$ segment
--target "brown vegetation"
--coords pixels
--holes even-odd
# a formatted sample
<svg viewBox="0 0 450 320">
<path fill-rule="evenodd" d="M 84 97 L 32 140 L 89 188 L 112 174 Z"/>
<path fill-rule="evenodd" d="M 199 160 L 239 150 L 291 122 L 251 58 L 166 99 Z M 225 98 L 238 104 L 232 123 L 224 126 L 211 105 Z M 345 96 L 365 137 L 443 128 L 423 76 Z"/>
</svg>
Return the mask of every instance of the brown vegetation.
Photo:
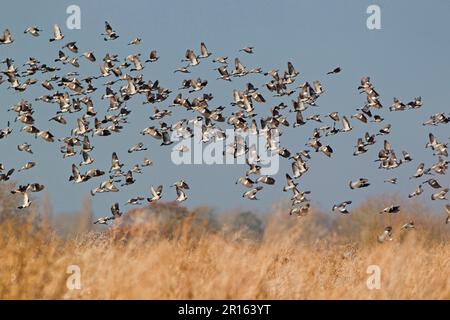
<svg viewBox="0 0 450 320">
<path fill-rule="evenodd" d="M 288 216 L 282 205 L 274 208 L 272 214 L 262 215 L 246 212 L 215 215 L 206 206 L 190 211 L 171 202 L 129 211 L 115 226 L 92 230 L 85 221 L 92 213 L 84 212 L 70 220 L 73 230 L 46 214 L 41 214 L 33 208 L 26 213 L 13 210 L 15 204 L 9 195 L 2 194 L 0 210 L 0 299 L 398 299 L 450 299 L 450 255 L 449 230 L 438 214 L 428 215 L 418 205 L 402 206 L 402 212 L 391 221 L 394 228 L 394 240 L 381 244 L 377 243 L 376 236 L 388 222 L 376 212 L 391 198 L 369 200 L 347 216 L 316 212 L 301 218 Z M 81 290 L 69 290 L 66 285 L 68 265 L 78 265 L 81 270 Z M 369 290 L 366 285 L 368 265 L 378 265 L 381 269 L 381 289 Z M 416 220 L 417 229 L 409 231 L 399 231 L 400 225 L 410 219 Z M 87 203 L 83 211 L 91 211 Z"/>
</svg>

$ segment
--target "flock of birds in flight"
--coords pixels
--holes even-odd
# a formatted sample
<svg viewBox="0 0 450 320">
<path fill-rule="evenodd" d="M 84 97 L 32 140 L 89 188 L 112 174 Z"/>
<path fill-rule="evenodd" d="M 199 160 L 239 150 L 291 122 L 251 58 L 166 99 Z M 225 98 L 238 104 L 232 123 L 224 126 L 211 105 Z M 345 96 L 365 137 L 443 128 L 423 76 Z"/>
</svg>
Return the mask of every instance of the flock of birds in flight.
<svg viewBox="0 0 450 320">
<path fill-rule="evenodd" d="M 218 80 L 229 81 L 236 77 L 244 77 L 250 74 L 261 74 L 270 79 L 263 86 L 275 97 L 290 96 L 299 91 L 289 106 L 283 102 L 270 108 L 268 116 L 256 118 L 255 105 L 267 102 L 261 91 L 249 81 L 243 90 L 233 90 L 233 105 L 237 109 L 227 117 L 223 114 L 226 108 L 222 106 L 211 108 L 210 103 L 214 95 L 205 93 L 191 99 L 183 93 L 178 93 L 170 106 L 184 109 L 196 113 L 193 119 L 185 119 L 169 124 L 161 120 L 172 115 L 172 110 L 155 108 L 150 120 L 159 122 L 159 126 L 152 125 L 142 130 L 141 134 L 160 140 L 162 147 L 172 145 L 171 134 L 183 139 L 193 138 L 193 130 L 190 125 L 201 127 L 201 143 L 225 140 L 226 132 L 217 124 L 225 123 L 234 129 L 235 134 L 234 143 L 225 150 L 235 157 L 247 156 L 248 171 L 235 182 L 249 189 L 242 196 L 254 201 L 264 185 L 275 185 L 274 177 L 261 174 L 260 158 L 254 145 L 249 146 L 239 132 L 265 136 L 267 150 L 291 161 L 291 173 L 286 173 L 286 183 L 282 191 L 292 193 L 290 215 L 305 216 L 310 210 L 309 191 L 299 191 L 298 181 L 309 169 L 312 150 L 330 158 L 333 153 L 333 147 L 320 141 L 324 137 L 350 132 L 353 128 L 347 116 L 334 112 L 324 115 L 316 114 L 304 117 L 305 110 L 317 106 L 316 102 L 325 91 L 319 81 L 305 82 L 296 87 L 291 88 L 299 73 L 289 61 L 285 72 L 274 69 L 264 73 L 261 68 L 247 69 L 237 57 L 230 72 L 228 57 L 218 56 L 211 60 L 217 65 Z M 88 138 L 119 134 L 127 123 L 127 116 L 132 112 L 123 104 L 136 95 L 145 96 L 145 103 L 156 104 L 168 99 L 172 91 L 161 86 L 158 81 L 145 81 L 142 74 L 132 75 L 144 69 L 146 64 L 155 63 L 159 58 L 157 51 L 153 49 L 143 63 L 140 53 L 127 55 L 121 63 L 117 54 L 106 54 L 100 64 L 100 73 L 80 79 L 77 71 L 59 75 L 60 67 L 43 64 L 35 57 L 30 57 L 25 63 L 26 70 L 20 73 L 12 58 L 7 58 L 0 62 L 7 67 L 0 73 L 0 85 L 6 82 L 15 92 L 24 93 L 29 87 L 39 82 L 32 77 L 39 73 L 47 78 L 39 83 L 49 93 L 34 100 L 58 106 L 55 116 L 49 120 L 65 126 L 69 115 L 80 114 L 69 137 L 57 138 L 50 131 L 38 129 L 35 124 L 33 104 L 23 99 L 10 108 L 16 115 L 14 122 L 21 122 L 24 126 L 19 130 L 51 143 L 58 141 L 64 144 L 60 149 L 64 159 L 80 154 L 83 161 L 72 165 L 72 173 L 68 180 L 78 184 L 106 174 L 102 169 L 90 169 L 85 172 L 80 171 L 81 167 L 91 165 L 94 161 L 90 154 L 94 147 Z M 376 161 L 381 169 L 392 170 L 413 160 L 405 149 L 399 159 L 387 138 L 391 131 L 391 124 L 385 124 L 384 118 L 374 112 L 383 108 L 378 95 L 369 77 L 363 77 L 357 89 L 366 96 L 365 105 L 349 118 L 362 123 L 374 122 L 382 126 L 376 134 L 365 133 L 356 143 L 353 156 L 359 156 L 376 144 L 378 135 L 385 141 Z M 142 173 L 143 168 L 153 164 L 152 160 L 146 158 L 139 164 L 125 170 L 116 152 L 113 152 L 108 178 L 91 191 L 92 196 L 105 192 L 119 192 L 118 183 L 122 187 L 134 184 L 136 173 Z M 320 126 L 314 129 L 305 149 L 293 153 L 278 144 L 275 138 L 282 134 L 280 127 L 292 126 L 283 111 L 287 108 L 295 114 L 293 128 L 305 125 L 308 121 L 317 122 Z M 445 175 L 449 164 L 447 145 L 430 133 L 426 148 L 430 148 L 437 158 L 436 163 L 427 168 L 422 161 L 410 179 L 417 179 L 436 174 Z M 97 59 L 93 51 L 87 51 L 78 56 L 79 51 L 76 42 L 70 42 L 61 47 L 54 63 L 80 68 L 80 57 L 88 63 L 95 63 Z M 188 48 L 183 60 L 188 64 L 177 69 L 173 73 L 189 74 L 203 61 L 208 60 L 212 54 L 202 41 L 199 54 Z M 433 190 L 431 200 L 447 200 L 448 188 L 443 188 L 435 177 L 420 182 L 416 190 L 409 194 L 409 199 L 423 194 L 425 185 Z M 112 79 L 105 83 L 105 93 L 100 99 L 110 102 L 104 119 L 98 117 L 90 94 L 96 91 L 95 82 L 104 78 Z M 22 195 L 24 201 L 18 208 L 23 209 L 32 205 L 28 193 L 41 192 L 45 187 L 37 182 L 19 186 L 10 193 Z M 127 204 L 140 205 L 144 202 L 154 203 L 162 198 L 163 186 L 151 186 L 149 197 L 135 197 L 128 200 Z M 393 112 L 422 108 L 422 99 L 418 97 L 407 103 L 394 98 L 389 110 Z M 196 93 L 207 87 L 208 81 L 200 78 L 184 79 L 180 90 Z M 181 202 L 187 199 L 186 191 L 190 188 L 183 179 L 173 183 L 176 193 L 176 201 Z M 93 223 L 106 224 L 122 215 L 117 202 L 111 206 L 111 215 L 99 219 Z M 442 113 L 435 113 L 423 125 L 449 124 L 450 117 Z M 105 41 L 114 41 L 120 36 L 107 21 L 102 36 Z M 347 215 L 352 201 L 348 200 L 333 206 L 331 210 Z M 366 188 L 371 184 L 365 177 L 348 183 L 350 189 Z M 14 168 L 7 170 L 0 162 L 0 181 L 8 181 L 15 172 Z M 0 45 L 11 45 L 15 40 L 7 28 L 0 37 Z M 378 237 L 378 241 L 392 240 L 392 228 L 389 224 Z M 394 204 L 382 210 L 379 214 L 390 215 L 400 212 L 400 206 Z M 52 43 L 65 39 L 58 25 L 54 25 Z M 34 25 L 23 31 L 33 37 L 39 37 L 42 30 Z M 9 121 L 7 127 L 0 130 L 0 140 L 7 138 L 13 132 Z M 23 143 L 17 146 L 19 151 L 33 154 L 31 143 Z M 141 142 L 129 148 L 128 154 L 147 150 Z M 24 164 L 18 171 L 30 170 L 37 165 L 31 161 Z M 446 224 L 450 222 L 450 204 L 445 204 Z M 254 53 L 254 47 L 246 47 L 238 51 L 250 55 Z M 405 230 L 414 228 L 414 222 L 410 221 L 400 228 Z M 138 46 L 141 42 L 141 38 L 135 38 L 127 45 Z M 338 67 L 326 74 L 331 76 L 342 72 Z M 189 151 L 186 146 L 178 147 L 174 150 L 181 153 Z M 397 178 L 390 178 L 385 183 L 397 184 Z M 330 118 L 331 125 L 323 125 L 323 118 Z M 119 89 L 113 89 L 116 83 L 122 84 Z M 56 86 L 62 89 L 55 91 Z"/>
</svg>

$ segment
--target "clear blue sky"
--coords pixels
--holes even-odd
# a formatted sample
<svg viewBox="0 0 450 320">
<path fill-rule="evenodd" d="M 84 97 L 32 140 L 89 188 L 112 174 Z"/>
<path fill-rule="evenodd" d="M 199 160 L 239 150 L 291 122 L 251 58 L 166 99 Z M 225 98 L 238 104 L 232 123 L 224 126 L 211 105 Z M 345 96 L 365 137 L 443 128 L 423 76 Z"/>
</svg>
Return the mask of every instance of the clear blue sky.
<svg viewBox="0 0 450 320">
<path fill-rule="evenodd" d="M 381 148 L 382 138 L 362 156 L 352 157 L 355 141 L 367 131 L 376 133 L 380 126 L 352 121 L 353 131 L 326 139 L 336 152 L 330 160 L 321 154 L 314 155 L 310 170 L 300 181 L 301 189 L 312 191 L 311 199 L 325 208 L 349 198 L 357 202 L 371 195 L 395 191 L 405 197 L 417 187 L 417 181 L 408 180 L 422 160 L 429 166 L 436 161 L 430 150 L 423 149 L 431 131 L 443 142 L 448 142 L 449 126 L 424 127 L 420 124 L 436 111 L 449 112 L 450 43 L 448 39 L 450 27 L 450 1 L 426 1 L 196 1 L 187 1 L 17 1 L 4 3 L 0 12 L 0 29 L 10 28 L 16 41 L 11 46 L 0 46 L 0 58 L 13 57 L 20 67 L 30 55 L 52 66 L 62 45 L 75 40 L 81 52 L 92 50 L 100 61 L 106 52 L 123 56 L 140 51 L 145 58 L 152 49 L 156 49 L 161 57 L 159 61 L 146 67 L 143 72 L 146 79 L 160 80 L 161 85 L 174 91 L 169 99 L 158 106 L 164 109 L 171 102 L 182 80 L 198 76 L 210 80 L 205 91 L 215 95 L 212 106 L 226 105 L 228 116 L 235 108 L 230 106 L 232 89 L 243 89 L 246 82 L 250 81 L 261 89 L 268 102 L 257 106 L 260 115 L 267 114 L 269 108 L 282 101 L 290 102 L 290 98 L 274 99 L 262 85 L 269 80 L 261 75 L 251 75 L 243 79 L 235 79 L 230 83 L 218 80 L 211 61 L 204 61 L 188 75 L 173 74 L 188 47 L 198 52 L 200 42 L 204 41 L 214 56 L 225 55 L 232 62 L 237 55 L 247 67 L 261 67 L 266 71 L 274 68 L 285 70 L 287 61 L 291 61 L 300 73 L 295 84 L 319 79 L 327 92 L 319 100 L 320 108 L 306 111 L 305 115 L 335 111 L 349 116 L 364 104 L 365 98 L 356 91 L 361 77 L 369 75 L 385 107 L 382 114 L 394 128 L 388 138 L 399 156 L 402 149 L 408 150 L 415 161 L 390 172 L 378 170 L 373 161 Z M 139 135 L 139 131 L 153 123 L 148 119 L 154 107 L 141 104 L 142 98 L 134 98 L 126 104 L 133 111 L 129 118 L 130 123 L 120 135 L 93 138 L 95 166 L 108 171 L 112 151 L 118 152 L 120 160 L 130 166 L 141 162 L 144 156 L 150 157 L 156 165 L 146 169 L 144 175 L 136 175 L 137 182 L 116 194 L 98 194 L 92 201 L 96 215 L 108 214 L 111 202 L 118 201 L 122 205 L 129 197 L 148 194 L 150 185 L 164 184 L 166 190 L 164 200 L 175 199 L 175 192 L 167 186 L 182 177 L 189 183 L 187 207 L 206 204 L 221 210 L 236 208 L 263 208 L 279 200 L 288 199 L 289 195 L 281 191 L 285 173 L 290 171 L 290 162 L 282 159 L 276 187 L 265 187 L 260 194 L 261 201 L 242 200 L 243 187 L 234 185 L 235 180 L 246 171 L 246 166 L 175 166 L 170 161 L 170 150 L 160 148 L 157 140 Z M 106 177 L 93 179 L 85 184 L 75 185 L 68 182 L 72 162 L 79 163 L 81 157 L 62 159 L 58 143 L 50 144 L 19 131 L 21 124 L 15 122 L 13 136 L 0 141 L 0 160 L 7 168 L 18 167 L 27 161 L 37 161 L 37 168 L 13 176 L 19 183 L 38 182 L 46 185 L 54 212 L 74 211 L 80 208 L 80 200 Z M 68 136 L 80 114 L 69 115 L 70 126 L 62 127 L 56 123 L 46 121 L 54 114 L 56 106 L 32 101 L 46 91 L 38 84 L 21 94 L 11 92 L 4 83 L 0 88 L 0 128 L 6 127 L 6 123 L 13 115 L 5 110 L 23 97 L 33 102 L 37 127 L 50 130 L 58 137 Z M 287 130 L 281 144 L 294 152 L 302 149 L 315 124 L 309 123 L 299 129 Z M 391 113 L 387 110 L 394 96 L 405 102 L 422 95 L 424 106 L 421 110 Z M 81 9 L 81 30 L 68 30 L 65 25 L 67 5 L 78 4 Z M 369 31 L 366 26 L 366 8 L 374 3 L 381 7 L 381 30 Z M 348 180 L 366 176 L 373 184 L 368 188 L 351 192 L 348 187 Z M 100 35 L 107 19 L 120 36 L 118 40 L 105 43 Z M 66 37 L 63 41 L 50 44 L 48 40 L 53 23 L 58 23 Z M 81 59 L 81 75 L 98 74 L 100 66 Z M 129 155 L 125 150 L 138 141 L 143 141 L 150 151 Z M 37 25 L 45 30 L 38 39 L 24 34 L 23 30 L 29 25 Z M 94 105 L 102 118 L 107 105 L 98 98 L 105 90 L 101 87 L 94 96 Z M 16 145 L 26 141 L 33 145 L 34 157 L 17 151 Z M 178 112 L 174 108 L 174 115 L 166 120 L 170 123 L 192 114 Z M 244 46 L 255 46 L 255 53 L 247 56 L 237 51 Z M 342 74 L 330 77 L 324 73 L 337 66 L 342 66 Z M 396 186 L 385 184 L 382 180 L 396 175 L 400 182 Z M 136 36 L 143 38 L 141 46 L 126 46 Z M 432 206 L 428 191 L 420 198 Z M 449 186 L 448 176 L 438 178 L 442 185 Z M 106 81 L 101 78 L 96 86 Z M 293 115 L 287 113 L 292 123 Z"/>
</svg>

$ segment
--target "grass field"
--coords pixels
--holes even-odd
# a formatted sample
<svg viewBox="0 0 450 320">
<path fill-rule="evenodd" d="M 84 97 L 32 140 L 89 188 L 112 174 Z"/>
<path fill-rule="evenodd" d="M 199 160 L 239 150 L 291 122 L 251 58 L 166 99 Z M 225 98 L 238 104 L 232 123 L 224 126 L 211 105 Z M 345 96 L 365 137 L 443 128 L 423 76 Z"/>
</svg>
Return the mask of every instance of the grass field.
<svg viewBox="0 0 450 320">
<path fill-rule="evenodd" d="M 0 299 L 450 299 L 450 253 L 449 232 L 440 216 L 435 219 L 425 218 L 423 213 L 412 213 L 408 216 L 398 216 L 391 222 L 394 228 L 394 240 L 384 243 L 377 243 L 376 238 L 384 223 L 377 214 L 366 212 L 377 203 L 369 201 L 350 216 L 339 216 L 327 225 L 322 224 L 325 215 L 316 211 L 303 218 L 290 217 L 279 207 L 263 219 L 263 229 L 250 214 L 228 214 L 213 223 L 205 208 L 189 211 L 174 204 L 164 204 L 148 209 L 138 209 L 127 213 L 125 218 L 113 227 L 94 230 L 81 230 L 69 236 L 62 236 L 38 214 L 32 210 L 27 216 L 4 219 L 0 226 Z M 380 267 L 380 289 L 369 290 L 366 284 L 370 275 L 366 272 L 371 264 Z M 80 289 L 68 289 L 67 283 L 72 274 L 67 273 L 70 264 L 80 267 Z M 399 231 L 401 221 L 415 216 L 417 229 L 409 231 Z M 79 220 L 87 220 L 85 213 L 77 215 Z"/>
</svg>

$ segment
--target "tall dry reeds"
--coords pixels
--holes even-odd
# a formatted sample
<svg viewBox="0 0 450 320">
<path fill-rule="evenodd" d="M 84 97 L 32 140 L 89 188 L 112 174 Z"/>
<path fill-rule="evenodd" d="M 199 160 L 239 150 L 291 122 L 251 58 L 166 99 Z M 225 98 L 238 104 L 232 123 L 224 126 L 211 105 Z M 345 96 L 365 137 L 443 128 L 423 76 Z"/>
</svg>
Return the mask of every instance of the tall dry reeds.
<svg viewBox="0 0 450 320">
<path fill-rule="evenodd" d="M 0 299 L 401 299 L 450 299 L 450 257 L 449 226 L 444 224 L 441 215 L 427 215 L 426 209 L 416 205 L 403 205 L 401 213 L 391 218 L 382 217 L 378 212 L 391 198 L 370 199 L 346 216 L 312 211 L 308 216 L 299 218 L 288 215 L 283 205 L 276 206 L 269 215 L 263 216 L 249 212 L 237 212 L 216 216 L 208 207 L 200 207 L 190 211 L 173 203 L 159 204 L 127 212 L 114 226 L 93 230 L 86 219 L 91 216 L 89 203 L 84 204 L 85 210 L 71 219 L 69 226 L 49 221 L 50 215 L 42 215 L 37 208 L 18 213 L 7 195 L 6 199 L 0 209 L 3 215 L 0 225 Z M 380 271 L 380 288 L 370 290 L 367 285 L 369 266 L 378 266 Z M 394 240 L 377 244 L 376 236 L 388 223 L 394 227 Z M 68 266 L 79 266 L 81 289 L 68 286 L 73 270 Z M 413 219 L 418 227 L 414 230 L 400 232 L 400 225 Z"/>
</svg>

